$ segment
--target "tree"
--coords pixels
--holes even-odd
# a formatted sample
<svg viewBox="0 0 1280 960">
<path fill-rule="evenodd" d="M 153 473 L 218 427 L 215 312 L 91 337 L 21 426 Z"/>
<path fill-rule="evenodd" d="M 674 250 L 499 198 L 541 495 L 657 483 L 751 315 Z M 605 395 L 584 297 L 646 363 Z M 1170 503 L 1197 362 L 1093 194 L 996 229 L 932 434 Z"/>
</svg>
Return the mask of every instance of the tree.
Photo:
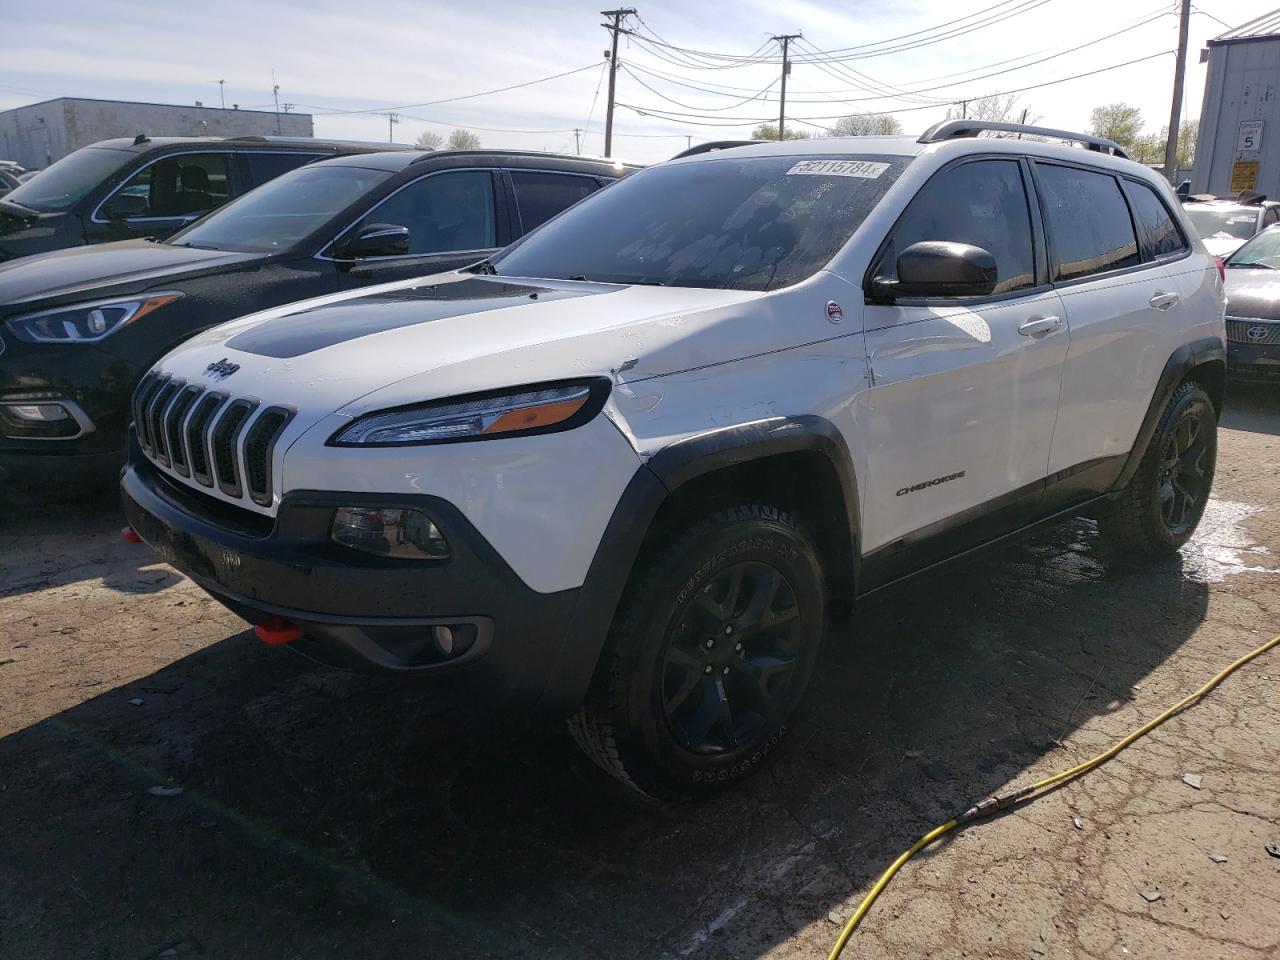
<svg viewBox="0 0 1280 960">
<path fill-rule="evenodd" d="M 1093 135 L 1111 140 L 1125 148 L 1128 153 L 1141 134 L 1142 122 L 1140 109 L 1121 102 L 1095 107 L 1091 113 L 1091 127 L 1090 131 Z"/>
<path fill-rule="evenodd" d="M 1042 119 L 1041 115 L 1032 113 L 1030 109 L 1021 107 L 1015 94 L 1001 95 L 997 94 L 966 101 L 962 104 L 948 108 L 945 119 L 971 119 L 992 122 L 1024 122 L 1030 124 L 1037 123 Z"/>
<path fill-rule="evenodd" d="M 466 129 L 459 128 L 454 130 L 450 135 L 446 145 L 448 149 L 461 150 L 477 149 L 482 145 L 478 135 Z"/>
<path fill-rule="evenodd" d="M 833 122 L 829 135 L 835 137 L 858 136 L 890 136 L 903 134 L 902 124 L 893 115 L 864 113 L 851 115 Z"/>
<path fill-rule="evenodd" d="M 434 150 L 439 148 L 445 140 L 439 133 L 428 130 L 420 134 L 415 142 L 415 146 L 422 150 Z"/>
<path fill-rule="evenodd" d="M 1167 124 L 1157 133 L 1153 132 L 1138 134 L 1129 144 L 1123 144 L 1131 159 L 1141 163 L 1159 166 L 1163 166 L 1168 129 Z M 1178 139 L 1176 164 L 1180 168 L 1189 167 L 1194 161 L 1195 150 L 1198 131 L 1198 121 L 1187 121 L 1180 126 Z"/>
<path fill-rule="evenodd" d="M 778 128 L 776 124 L 768 123 L 764 123 L 754 129 L 751 134 L 751 139 L 762 140 L 778 140 Z M 793 130 L 786 130 L 785 140 L 794 140 L 805 139 L 805 134 Z"/>
</svg>

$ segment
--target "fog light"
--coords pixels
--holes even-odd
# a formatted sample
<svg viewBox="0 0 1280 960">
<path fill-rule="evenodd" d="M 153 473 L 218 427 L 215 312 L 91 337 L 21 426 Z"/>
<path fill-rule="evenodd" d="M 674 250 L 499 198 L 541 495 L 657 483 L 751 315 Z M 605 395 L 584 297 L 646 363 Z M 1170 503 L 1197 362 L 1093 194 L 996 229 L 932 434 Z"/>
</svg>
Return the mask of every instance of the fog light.
<svg viewBox="0 0 1280 960">
<path fill-rule="evenodd" d="M 339 544 L 374 555 L 407 559 L 444 559 L 450 555 L 447 542 L 432 520 L 419 510 L 403 508 L 343 507 L 336 510 L 331 527 L 331 538 Z"/>
<path fill-rule="evenodd" d="M 70 414 L 61 404 L 53 403 L 36 403 L 32 404 L 7 404 L 7 410 L 17 419 L 34 422 L 54 422 L 70 419 Z"/>
</svg>

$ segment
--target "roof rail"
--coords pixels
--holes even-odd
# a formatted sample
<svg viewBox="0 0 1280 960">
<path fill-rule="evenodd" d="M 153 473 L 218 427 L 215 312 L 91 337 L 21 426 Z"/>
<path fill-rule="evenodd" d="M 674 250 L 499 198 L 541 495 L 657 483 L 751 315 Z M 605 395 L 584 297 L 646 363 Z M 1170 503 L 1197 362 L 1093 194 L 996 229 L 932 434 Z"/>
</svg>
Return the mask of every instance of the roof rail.
<svg viewBox="0 0 1280 960">
<path fill-rule="evenodd" d="M 1035 135 L 1084 144 L 1087 149 L 1128 159 L 1128 154 L 1119 144 L 1107 139 L 1090 135 L 1050 128 L 1006 122 L 959 119 L 940 122 L 927 129 L 918 139 L 918 143 L 930 143 L 962 137 L 976 137 L 980 132 L 991 131 Z"/>
<path fill-rule="evenodd" d="M 711 152 L 743 146 L 753 145 L 772 141 L 758 140 L 724 140 L 720 141 L 712 141 L 693 146 L 674 155 L 671 159 L 673 160 L 701 154 Z"/>
</svg>

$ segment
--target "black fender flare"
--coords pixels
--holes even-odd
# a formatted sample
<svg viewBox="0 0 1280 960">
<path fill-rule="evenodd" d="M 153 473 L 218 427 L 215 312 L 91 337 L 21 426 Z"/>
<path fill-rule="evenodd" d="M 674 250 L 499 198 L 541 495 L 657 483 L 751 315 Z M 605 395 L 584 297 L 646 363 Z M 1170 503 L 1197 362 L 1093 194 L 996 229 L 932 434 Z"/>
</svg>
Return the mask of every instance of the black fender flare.
<svg viewBox="0 0 1280 960">
<path fill-rule="evenodd" d="M 1183 344 L 1170 356 L 1159 378 L 1146 414 L 1124 465 L 1112 488 L 1113 493 L 1123 489 L 1136 473 L 1169 399 L 1191 370 L 1207 363 L 1220 364 L 1224 379 L 1226 368 L 1226 347 L 1224 341 L 1217 337 L 1207 337 Z"/>
<path fill-rule="evenodd" d="M 592 560 L 555 662 L 548 665 L 548 683 L 543 696 L 543 707 L 561 715 L 575 710 L 586 695 L 604 647 L 607 632 L 649 530 L 666 500 L 684 484 L 712 472 L 777 455 L 799 452 L 818 452 L 832 464 L 841 485 L 854 562 L 858 562 L 859 500 L 853 464 L 843 437 L 830 420 L 814 415 L 774 418 L 725 428 L 671 443 L 640 466 L 621 495 Z"/>
</svg>

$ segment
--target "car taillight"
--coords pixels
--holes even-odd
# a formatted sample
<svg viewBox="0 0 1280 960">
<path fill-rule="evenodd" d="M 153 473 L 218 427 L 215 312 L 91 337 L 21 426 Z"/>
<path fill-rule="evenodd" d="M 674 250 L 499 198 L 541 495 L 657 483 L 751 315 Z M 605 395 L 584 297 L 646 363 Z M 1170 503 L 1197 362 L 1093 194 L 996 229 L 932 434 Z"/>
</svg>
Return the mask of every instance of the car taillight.
<svg viewBox="0 0 1280 960">
<path fill-rule="evenodd" d="M 1225 281 L 1225 259 L 1216 256 L 1213 258 L 1219 272 L 1220 280 Z"/>
</svg>

